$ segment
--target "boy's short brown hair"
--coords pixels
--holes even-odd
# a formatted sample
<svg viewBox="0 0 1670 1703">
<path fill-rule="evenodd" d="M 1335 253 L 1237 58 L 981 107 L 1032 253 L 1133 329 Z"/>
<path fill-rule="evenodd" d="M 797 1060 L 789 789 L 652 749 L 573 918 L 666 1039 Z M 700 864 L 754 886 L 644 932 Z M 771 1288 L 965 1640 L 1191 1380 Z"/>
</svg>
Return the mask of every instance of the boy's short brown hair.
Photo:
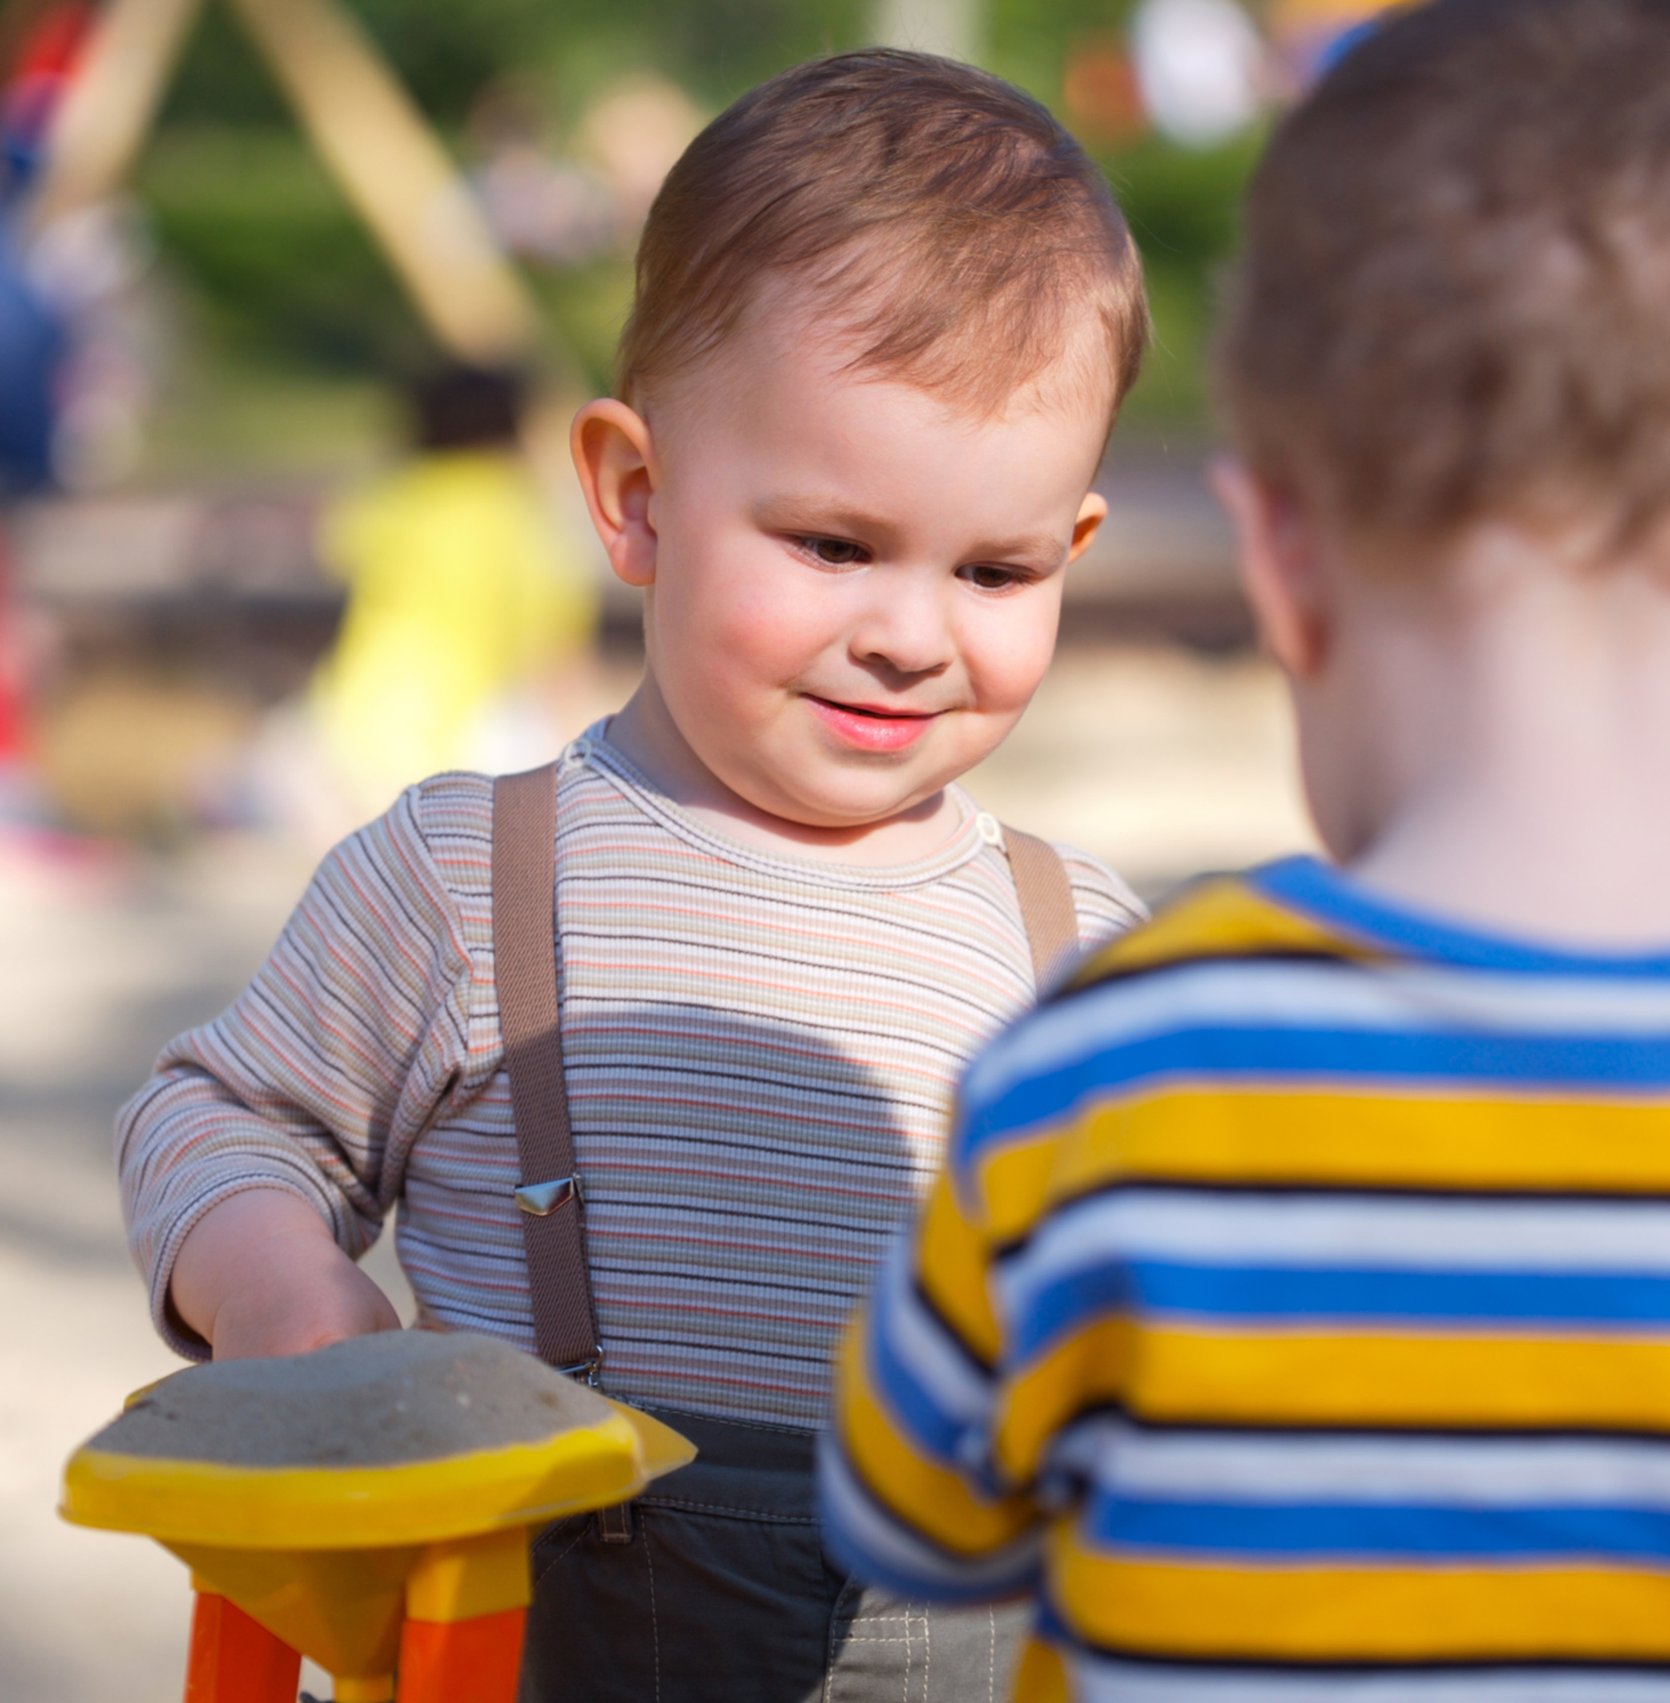
<svg viewBox="0 0 1670 1703">
<path fill-rule="evenodd" d="M 1350 528 L 1405 546 L 1438 541 L 1483 518 L 1596 531 L 1590 547 L 1602 554 L 1635 545 L 1670 518 L 1670 0 L 1436 0 L 1389 15 L 1279 128 L 1248 195 L 1244 257 L 1233 280 L 1219 351 L 1219 388 L 1237 444 L 1254 470 L 1305 495 Z"/>
<path fill-rule="evenodd" d="M 1140 267 L 1125 222 L 1102 175 L 1045 108 L 1006 83 L 977 69 L 925 54 L 879 49 L 835 56 L 789 69 L 743 96 L 699 134 L 669 174 L 648 218 L 638 252 L 635 301 L 618 356 L 617 392 L 630 403 L 712 354 L 731 332 L 768 278 L 787 278 L 833 326 L 859 340 L 852 369 L 904 380 L 979 413 L 992 413 L 1068 353 L 1080 358 L 1083 383 L 1113 414 L 1136 373 L 1148 330 Z"/>
</svg>

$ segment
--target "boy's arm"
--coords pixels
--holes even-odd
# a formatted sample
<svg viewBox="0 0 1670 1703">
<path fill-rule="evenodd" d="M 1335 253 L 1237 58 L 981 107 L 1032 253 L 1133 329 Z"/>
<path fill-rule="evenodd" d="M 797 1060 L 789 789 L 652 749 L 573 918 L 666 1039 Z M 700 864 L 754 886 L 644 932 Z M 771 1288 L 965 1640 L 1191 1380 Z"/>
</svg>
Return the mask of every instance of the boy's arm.
<svg viewBox="0 0 1670 1703">
<path fill-rule="evenodd" d="M 939 1176 L 916 1229 L 897 1242 L 880 1272 L 870 1303 L 850 1326 L 837 1370 L 834 1413 L 820 1452 L 820 1499 L 826 1547 L 842 1568 L 911 1598 L 953 1601 L 986 1600 L 1017 1594 L 1033 1582 L 1037 1569 L 1039 1514 L 1027 1490 L 999 1483 L 991 1464 L 992 1443 L 1002 1391 L 1003 1331 L 992 1297 L 988 1242 L 959 1197 L 956 1176 L 949 1170 Z"/>
<path fill-rule="evenodd" d="M 399 1317 L 383 1292 L 337 1245 L 325 1220 L 311 1207 L 284 1189 L 252 1188 L 224 1199 L 198 1220 L 179 1247 L 168 1289 L 172 1308 L 185 1325 L 212 1346 L 216 1360 L 299 1354 L 348 1337 L 401 1328 Z"/>
<path fill-rule="evenodd" d="M 390 812 L 339 846 L 322 864 L 273 951 L 246 990 L 221 1017 L 169 1045 L 153 1078 L 119 1114 L 119 1169 L 131 1243 L 151 1287 L 153 1319 L 167 1342 L 184 1354 L 273 1351 L 248 1345 L 324 1339 L 391 1321 L 351 1261 L 373 1241 L 384 1212 L 400 1192 L 408 1148 L 450 1097 L 467 1097 L 493 1059 L 468 1045 L 472 977 L 458 910 L 420 829 L 420 789 L 412 789 Z"/>
</svg>

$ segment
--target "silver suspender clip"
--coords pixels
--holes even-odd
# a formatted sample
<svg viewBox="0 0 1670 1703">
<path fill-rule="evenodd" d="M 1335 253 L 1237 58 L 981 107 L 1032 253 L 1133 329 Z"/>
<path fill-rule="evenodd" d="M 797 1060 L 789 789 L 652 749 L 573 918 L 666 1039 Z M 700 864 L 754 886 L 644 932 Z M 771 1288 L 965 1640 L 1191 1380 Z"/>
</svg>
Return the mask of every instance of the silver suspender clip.
<svg viewBox="0 0 1670 1703">
<path fill-rule="evenodd" d="M 522 1184 L 515 1189 L 514 1197 L 520 1210 L 531 1215 L 543 1217 L 571 1201 L 583 1205 L 583 1193 L 579 1174 L 571 1176 L 534 1184 Z"/>
<path fill-rule="evenodd" d="M 544 1217 L 570 1203 L 578 1207 L 583 1205 L 583 1189 L 579 1174 L 539 1183 L 519 1185 L 513 1193 L 518 1209 L 532 1216 Z M 598 1344 L 587 1358 L 554 1368 L 566 1376 L 580 1378 L 589 1386 L 597 1388 L 603 1356 L 603 1349 Z"/>
<path fill-rule="evenodd" d="M 592 1388 L 599 1388 L 599 1378 L 603 1355 L 602 1346 L 596 1346 L 589 1358 L 553 1368 L 565 1376 L 579 1379 Z"/>
</svg>

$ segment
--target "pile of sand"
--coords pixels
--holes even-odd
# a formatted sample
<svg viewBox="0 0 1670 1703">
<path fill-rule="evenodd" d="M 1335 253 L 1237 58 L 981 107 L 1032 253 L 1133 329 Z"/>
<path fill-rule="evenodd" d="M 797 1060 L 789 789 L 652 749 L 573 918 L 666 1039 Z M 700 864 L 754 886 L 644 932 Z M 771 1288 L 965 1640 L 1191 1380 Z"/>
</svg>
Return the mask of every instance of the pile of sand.
<svg viewBox="0 0 1670 1703">
<path fill-rule="evenodd" d="M 115 1453 L 244 1467 L 381 1466 L 436 1459 L 508 1445 L 543 1441 L 555 1433 L 597 1424 L 612 1412 L 600 1396 L 502 1341 L 477 1334 L 404 1331 L 355 1338 L 300 1356 L 204 1364 L 166 1378 L 90 1441 L 88 1448 Z"/>
</svg>

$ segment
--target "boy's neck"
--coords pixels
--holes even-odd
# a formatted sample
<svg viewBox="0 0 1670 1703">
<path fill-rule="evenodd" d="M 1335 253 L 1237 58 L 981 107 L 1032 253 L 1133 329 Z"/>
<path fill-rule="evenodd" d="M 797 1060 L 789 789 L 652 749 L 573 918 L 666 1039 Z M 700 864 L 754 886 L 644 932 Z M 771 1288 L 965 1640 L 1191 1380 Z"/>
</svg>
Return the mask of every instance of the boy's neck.
<svg viewBox="0 0 1670 1703">
<path fill-rule="evenodd" d="M 934 854 L 953 839 L 963 819 L 963 812 L 950 790 L 942 790 L 908 810 L 881 821 L 828 827 L 801 823 L 761 810 L 723 784 L 701 761 L 677 728 L 652 678 L 647 674 L 626 704 L 608 723 L 608 742 L 687 815 L 721 835 L 778 855 L 816 858 L 858 867 L 887 867 L 911 863 Z"/>
<path fill-rule="evenodd" d="M 1563 575 L 1531 566 L 1525 574 L 1494 585 L 1458 614 L 1453 604 L 1403 624 L 1383 607 L 1373 612 L 1380 629 L 1358 634 L 1369 683 L 1355 711 L 1378 731 L 1367 736 L 1382 798 L 1377 827 L 1347 864 L 1364 883 L 1391 896 L 1491 927 L 1571 945 L 1626 951 L 1670 948 L 1670 588 L 1636 564 Z"/>
</svg>

